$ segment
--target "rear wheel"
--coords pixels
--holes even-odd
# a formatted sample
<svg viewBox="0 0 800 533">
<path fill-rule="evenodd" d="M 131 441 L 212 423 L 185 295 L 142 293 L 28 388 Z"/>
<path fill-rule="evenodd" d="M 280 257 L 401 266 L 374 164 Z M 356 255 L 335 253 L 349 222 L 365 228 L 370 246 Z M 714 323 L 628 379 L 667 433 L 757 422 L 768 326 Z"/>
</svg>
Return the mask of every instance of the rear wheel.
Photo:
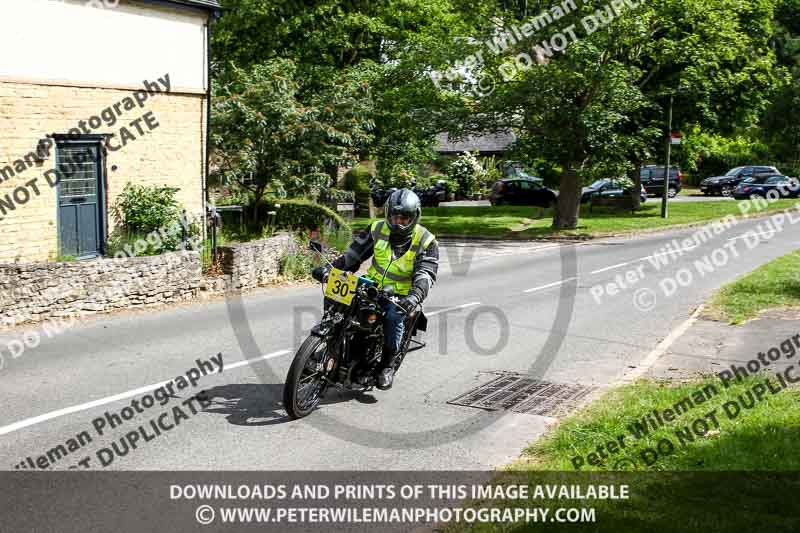
<svg viewBox="0 0 800 533">
<path fill-rule="evenodd" d="M 671 187 L 668 191 L 668 197 L 670 198 L 674 198 L 677 196 L 678 192 L 676 189 L 672 188 Z"/>
<path fill-rule="evenodd" d="M 289 417 L 294 420 L 307 416 L 319 405 L 327 384 L 325 377 L 332 368 L 332 359 L 328 358 L 326 339 L 310 335 L 301 346 L 295 356 L 286 378 L 283 397 L 284 406 Z"/>
<path fill-rule="evenodd" d="M 721 190 L 721 192 L 722 196 L 727 197 L 728 197 L 732 196 L 733 192 L 733 187 L 729 186 L 723 186 Z"/>
</svg>

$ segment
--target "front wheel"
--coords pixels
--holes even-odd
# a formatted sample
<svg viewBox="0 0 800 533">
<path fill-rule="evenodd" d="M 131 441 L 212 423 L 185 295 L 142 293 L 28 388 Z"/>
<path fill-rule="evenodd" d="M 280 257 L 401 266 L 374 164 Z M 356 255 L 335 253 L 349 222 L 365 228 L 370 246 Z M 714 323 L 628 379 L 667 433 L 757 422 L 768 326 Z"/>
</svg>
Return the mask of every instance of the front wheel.
<svg viewBox="0 0 800 533">
<path fill-rule="evenodd" d="M 284 406 L 289 417 L 293 420 L 305 417 L 318 407 L 327 384 L 325 378 L 331 368 L 326 367 L 333 366 L 333 359 L 327 356 L 327 346 L 326 339 L 310 335 L 301 346 L 296 354 L 288 373 L 284 387 L 283 398 Z"/>
</svg>

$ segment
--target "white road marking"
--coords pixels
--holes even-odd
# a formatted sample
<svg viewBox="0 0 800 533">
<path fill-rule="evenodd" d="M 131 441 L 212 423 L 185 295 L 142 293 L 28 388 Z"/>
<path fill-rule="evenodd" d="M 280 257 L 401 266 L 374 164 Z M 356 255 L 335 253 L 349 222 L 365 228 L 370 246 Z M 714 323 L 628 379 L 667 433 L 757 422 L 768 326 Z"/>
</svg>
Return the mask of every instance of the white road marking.
<svg viewBox="0 0 800 533">
<path fill-rule="evenodd" d="M 664 252 L 647 256 L 630 261 L 607 267 L 590 272 L 590 274 L 597 274 L 625 266 L 648 260 L 667 255 L 670 256 L 678 254 L 678 251 L 672 251 L 668 252 Z M 689 247 L 683 248 L 683 251 L 689 251 L 694 249 L 698 247 L 698 246 Z"/>
<path fill-rule="evenodd" d="M 639 260 L 634 260 L 607 267 L 590 272 L 591 275 L 597 274 L 625 266 L 636 263 L 641 261 L 643 259 L 637 259 Z"/>
<path fill-rule="evenodd" d="M 776 231 L 772 234 L 758 233 L 747 233 L 734 237 L 728 239 L 728 241 L 733 241 L 741 239 L 748 237 L 757 236 L 755 237 L 763 238 L 768 240 L 773 238 L 777 233 Z"/>
<path fill-rule="evenodd" d="M 540 245 L 514 248 L 508 247 L 504 247 L 500 250 L 488 250 L 484 252 L 482 248 L 476 246 L 475 248 L 482 251 L 476 256 L 461 260 L 451 261 L 449 257 L 440 257 L 439 264 L 451 264 L 456 265 L 478 261 L 482 261 L 499 257 L 505 257 L 510 255 L 531 254 L 554 249 L 563 246 L 562 244 L 554 244 L 552 245 Z M 455 248 L 460 248 L 475 247 L 472 245 L 467 246 L 452 246 Z"/>
<path fill-rule="evenodd" d="M 704 307 L 701 304 L 688 319 L 682 323 L 676 328 L 651 351 L 637 366 L 637 368 L 626 374 L 619 380 L 617 381 L 616 385 L 630 383 L 644 375 L 655 363 L 671 346 L 677 340 L 697 321 Z"/>
<path fill-rule="evenodd" d="M 575 277 L 571 277 L 564 280 L 559 281 L 542 286 L 533 288 L 523 291 L 525 293 L 530 293 L 561 285 L 573 281 L 575 281 L 579 278 Z"/>
<path fill-rule="evenodd" d="M 173 380 L 168 380 L 149 385 L 115 395 L 85 403 L 65 408 L 0 427 L 0 435 L 4 435 L 53 419 L 70 414 L 83 411 L 114 402 L 125 399 L 154 390 L 168 383 Z M 235 363 L 229 364 L 224 364 L 223 370 L 231 369 L 247 365 L 255 362 L 280 356 L 289 353 L 289 350 L 281 350 L 269 354 Z M 207 375 L 218 373 L 216 369 Z"/>
<path fill-rule="evenodd" d="M 425 313 L 425 316 L 428 317 L 434 316 L 441 313 L 448 312 L 454 310 L 461 309 L 478 305 L 480 305 L 480 302 L 472 302 L 470 303 L 464 304 L 457 306 L 449 308 L 433 311 L 429 313 Z"/>
</svg>

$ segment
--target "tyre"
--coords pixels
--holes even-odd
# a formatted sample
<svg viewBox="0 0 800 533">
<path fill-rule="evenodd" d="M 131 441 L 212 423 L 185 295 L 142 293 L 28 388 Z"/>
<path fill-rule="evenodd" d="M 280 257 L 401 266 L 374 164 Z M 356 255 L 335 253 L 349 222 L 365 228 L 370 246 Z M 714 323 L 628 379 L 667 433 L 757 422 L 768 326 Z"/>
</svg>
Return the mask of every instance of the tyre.
<svg viewBox="0 0 800 533">
<path fill-rule="evenodd" d="M 733 187 L 729 186 L 723 186 L 721 190 L 721 195 L 724 197 L 731 197 L 733 193 Z"/>
<path fill-rule="evenodd" d="M 671 187 L 668 191 L 668 197 L 670 198 L 674 198 L 677 196 L 678 192 L 676 189 L 672 188 Z"/>
<path fill-rule="evenodd" d="M 286 377 L 283 394 L 283 403 L 289 417 L 293 420 L 299 419 L 309 415 L 319 404 L 327 386 L 327 382 L 324 378 L 335 367 L 328 360 L 326 339 L 314 336 L 309 336 L 298 350 Z M 329 368 L 321 368 L 326 363 Z"/>
</svg>

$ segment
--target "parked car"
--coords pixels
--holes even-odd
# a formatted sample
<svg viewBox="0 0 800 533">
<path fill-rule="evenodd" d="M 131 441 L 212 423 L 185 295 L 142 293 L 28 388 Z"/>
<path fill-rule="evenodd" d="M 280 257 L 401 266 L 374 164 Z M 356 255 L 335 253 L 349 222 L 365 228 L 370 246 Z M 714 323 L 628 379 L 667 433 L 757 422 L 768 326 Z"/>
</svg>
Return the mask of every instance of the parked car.
<svg viewBox="0 0 800 533">
<path fill-rule="evenodd" d="M 731 169 L 722 176 L 709 177 L 701 181 L 700 186 L 702 192 L 706 195 L 714 195 L 731 196 L 738 185 L 747 179 L 759 174 L 776 175 L 780 175 L 780 173 L 775 167 L 767 166 L 742 166 Z"/>
<path fill-rule="evenodd" d="M 648 195 L 659 196 L 663 196 L 665 169 L 665 165 L 647 165 L 640 168 L 641 182 Z M 669 174 L 668 197 L 673 199 L 682 189 L 682 183 L 683 175 L 678 166 L 671 165 Z"/>
<path fill-rule="evenodd" d="M 609 179 L 602 179 L 596 181 L 589 186 L 582 189 L 581 203 L 589 202 L 593 197 L 598 196 L 605 198 L 610 198 L 627 196 L 628 194 L 623 188 L 617 180 Z M 646 202 L 647 198 L 647 194 L 643 185 L 641 188 L 641 202 Z"/>
<path fill-rule="evenodd" d="M 489 200 L 493 206 L 500 205 L 530 205 L 544 207 L 549 207 L 556 201 L 557 197 L 556 192 L 544 186 L 536 180 L 522 179 L 502 179 L 494 183 L 489 196 Z"/>
<path fill-rule="evenodd" d="M 503 162 L 503 174 L 506 179 L 527 179 L 537 181 L 542 181 L 537 176 L 532 175 L 526 171 L 523 164 L 519 161 L 508 160 L 508 161 Z"/>
<path fill-rule="evenodd" d="M 800 190 L 800 182 L 796 179 L 781 175 L 769 174 L 761 174 L 747 178 L 736 187 L 732 194 L 735 199 L 747 199 L 758 197 L 765 198 L 770 190 L 777 190 L 781 193 L 781 197 L 797 197 Z"/>
</svg>

